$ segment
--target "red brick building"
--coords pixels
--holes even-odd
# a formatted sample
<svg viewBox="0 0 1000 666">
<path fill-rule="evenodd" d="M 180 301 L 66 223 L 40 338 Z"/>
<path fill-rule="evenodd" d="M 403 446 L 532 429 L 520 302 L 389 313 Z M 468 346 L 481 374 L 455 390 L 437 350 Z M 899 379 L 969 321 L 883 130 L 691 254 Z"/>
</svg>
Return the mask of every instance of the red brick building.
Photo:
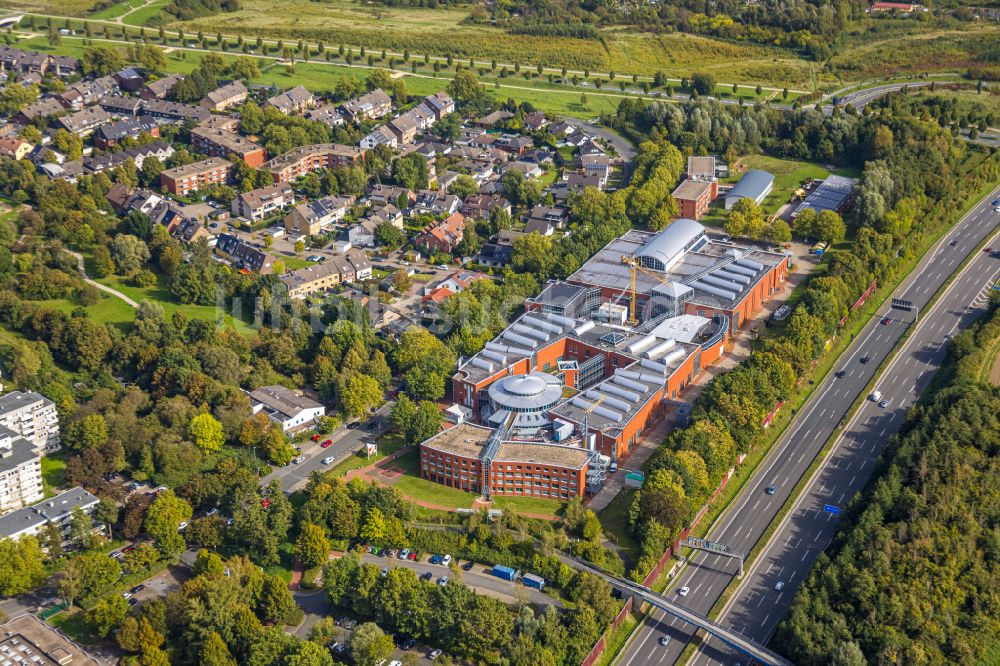
<svg viewBox="0 0 1000 666">
<path fill-rule="evenodd" d="M 214 127 L 202 125 L 192 129 L 190 133 L 192 143 L 198 151 L 216 157 L 228 157 L 234 154 L 241 158 L 247 165 L 256 169 L 265 163 L 265 149 L 258 144 L 235 133 Z"/>
<path fill-rule="evenodd" d="M 429 254 L 438 253 L 451 254 L 462 240 L 464 235 L 465 218 L 461 213 L 455 212 L 443 220 L 437 221 L 427 226 L 414 240 L 415 247 Z"/>
<path fill-rule="evenodd" d="M 161 186 L 171 193 L 176 195 L 185 196 L 191 192 L 210 187 L 216 184 L 225 184 L 228 180 L 233 167 L 232 163 L 227 160 L 219 158 L 210 158 L 205 160 L 163 171 L 160 175 Z"/>
<path fill-rule="evenodd" d="M 335 144 L 315 144 L 296 148 L 265 163 L 262 168 L 270 172 L 277 183 L 290 182 L 307 173 L 320 169 L 350 166 L 360 163 L 366 152 L 358 147 Z"/>
<path fill-rule="evenodd" d="M 680 218 L 687 218 L 697 220 L 701 218 L 718 195 L 718 185 L 716 180 L 707 180 L 686 179 L 672 192 L 673 198 L 678 202 Z"/>
</svg>

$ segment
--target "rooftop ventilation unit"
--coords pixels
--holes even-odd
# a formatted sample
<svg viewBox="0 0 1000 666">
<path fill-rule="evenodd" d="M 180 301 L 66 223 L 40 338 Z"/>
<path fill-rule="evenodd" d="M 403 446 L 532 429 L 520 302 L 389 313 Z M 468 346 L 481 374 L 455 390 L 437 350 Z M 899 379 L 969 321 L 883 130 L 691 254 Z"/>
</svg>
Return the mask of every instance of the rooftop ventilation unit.
<svg viewBox="0 0 1000 666">
<path fill-rule="evenodd" d="M 763 264 L 749 259 L 743 258 L 737 258 L 735 263 L 741 266 L 747 267 L 759 272 L 765 268 Z"/>
<path fill-rule="evenodd" d="M 631 404 L 627 402 L 610 396 L 597 390 L 588 390 L 585 394 L 586 397 L 596 401 L 603 398 L 602 403 L 603 404 L 624 412 L 628 412 L 631 408 Z"/>
<path fill-rule="evenodd" d="M 521 323 L 559 336 L 563 332 L 563 327 L 549 322 L 540 320 L 533 317 L 526 316 L 522 318 Z"/>
<path fill-rule="evenodd" d="M 539 330 L 519 323 L 515 323 L 510 328 L 516 332 L 541 341 L 549 341 L 550 335 L 544 331 Z"/>
<path fill-rule="evenodd" d="M 474 357 L 470 362 L 471 364 L 488 372 L 492 373 L 494 370 L 493 364 L 483 359 L 478 357 Z"/>
<path fill-rule="evenodd" d="M 611 382 L 620 386 L 637 391 L 641 394 L 645 393 L 649 390 L 648 386 L 623 375 L 623 371 L 618 371 L 611 377 Z M 638 376 L 640 373 L 633 373 Z"/>
<path fill-rule="evenodd" d="M 698 289 L 707 293 L 715 295 L 728 300 L 735 300 L 737 295 L 735 292 L 730 291 L 716 287 L 700 281 L 695 281 L 690 283 L 691 287 Z"/>
<path fill-rule="evenodd" d="M 512 342 L 532 349 L 538 346 L 538 341 L 516 333 L 509 329 L 502 333 L 503 338 Z"/>
<path fill-rule="evenodd" d="M 573 329 L 574 335 L 579 336 L 595 327 L 595 322 L 589 320 L 580 324 Z"/>
<path fill-rule="evenodd" d="M 604 393 L 617 396 L 631 403 L 635 403 L 640 399 L 641 395 L 623 388 L 611 382 L 605 382 L 600 385 L 599 390 Z"/>
<path fill-rule="evenodd" d="M 484 350 L 480 352 L 480 356 L 487 358 L 496 362 L 502 365 L 506 365 L 506 356 L 499 352 L 488 349 L 484 349 Z"/>
<path fill-rule="evenodd" d="M 504 345 L 493 341 L 486 343 L 485 348 L 497 352 L 508 354 L 530 357 L 533 352 L 527 349 L 511 346 Z"/>
<path fill-rule="evenodd" d="M 663 354 L 675 346 L 676 343 L 674 339 L 667 339 L 652 347 L 644 353 L 644 358 L 651 359 Z"/>
<path fill-rule="evenodd" d="M 553 313 L 548 313 L 544 315 L 546 320 L 553 322 L 565 328 L 572 328 L 576 326 L 578 322 L 576 320 L 560 315 Z"/>
<path fill-rule="evenodd" d="M 723 269 L 712 273 L 712 275 L 736 282 L 746 285 L 751 283 L 751 277 Z"/>
<path fill-rule="evenodd" d="M 719 287 L 723 289 L 730 290 L 735 289 L 739 291 L 742 287 L 732 281 L 711 275 L 706 275 L 699 278 L 701 282 Z"/>
<path fill-rule="evenodd" d="M 617 374 L 626 378 L 646 382 L 650 382 L 654 385 L 660 385 L 664 383 L 664 378 L 665 377 L 646 372 L 626 370 L 619 370 Z"/>
<path fill-rule="evenodd" d="M 756 275 L 757 271 L 749 267 L 741 265 L 735 262 L 726 265 L 725 269 L 735 273 L 745 275 L 749 277 L 753 277 Z"/>
<path fill-rule="evenodd" d="M 650 347 L 656 342 L 657 338 L 651 335 L 647 335 L 631 343 L 627 346 L 627 350 L 631 353 L 638 353 Z"/>
<path fill-rule="evenodd" d="M 640 360 L 640 366 L 658 373 L 662 376 L 666 374 L 667 368 L 663 363 L 658 362 L 647 359 Z"/>
<path fill-rule="evenodd" d="M 575 406 L 583 410 L 590 410 L 591 413 L 597 414 L 615 422 L 621 422 L 624 418 L 621 413 L 607 409 L 599 405 L 595 407 L 593 403 L 578 397 L 572 399 L 571 403 Z"/>
<path fill-rule="evenodd" d="M 687 355 L 687 351 L 684 349 L 677 349 L 672 351 L 665 356 L 659 361 L 665 365 L 668 365 L 679 359 L 684 357 Z"/>
</svg>

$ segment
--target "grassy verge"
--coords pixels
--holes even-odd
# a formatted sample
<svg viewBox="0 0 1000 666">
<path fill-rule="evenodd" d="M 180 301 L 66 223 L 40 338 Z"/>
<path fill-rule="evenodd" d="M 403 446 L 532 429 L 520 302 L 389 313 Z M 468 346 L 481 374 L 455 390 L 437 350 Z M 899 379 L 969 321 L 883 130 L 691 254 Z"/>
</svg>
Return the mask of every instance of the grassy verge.
<svg viewBox="0 0 1000 666">
<path fill-rule="evenodd" d="M 636 491 L 626 488 L 619 492 L 612 500 L 598 515 L 603 531 L 618 547 L 622 555 L 634 563 L 640 556 L 640 545 L 632 533 L 629 515 L 629 511 Z"/>
<path fill-rule="evenodd" d="M 593 664 L 593 666 L 607 666 L 613 662 L 618 653 L 626 644 L 640 622 L 641 618 L 635 612 L 631 612 L 624 618 L 619 626 L 606 637 L 605 648 L 601 655 Z"/>
<path fill-rule="evenodd" d="M 98 643 L 102 640 L 92 624 L 87 619 L 87 613 L 79 609 L 70 609 L 57 614 L 49 619 L 49 623 L 57 628 L 76 642 L 82 645 L 93 645 Z"/>
</svg>

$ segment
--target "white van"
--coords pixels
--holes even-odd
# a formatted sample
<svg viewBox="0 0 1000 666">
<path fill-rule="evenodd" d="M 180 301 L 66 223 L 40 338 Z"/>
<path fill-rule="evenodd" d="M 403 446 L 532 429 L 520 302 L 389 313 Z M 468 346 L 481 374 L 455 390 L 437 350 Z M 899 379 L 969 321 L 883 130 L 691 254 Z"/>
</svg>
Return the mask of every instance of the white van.
<svg viewBox="0 0 1000 666">
<path fill-rule="evenodd" d="M 874 402 L 878 402 L 881 399 L 882 395 L 880 391 L 877 390 L 872 392 L 870 396 L 870 400 Z"/>
</svg>

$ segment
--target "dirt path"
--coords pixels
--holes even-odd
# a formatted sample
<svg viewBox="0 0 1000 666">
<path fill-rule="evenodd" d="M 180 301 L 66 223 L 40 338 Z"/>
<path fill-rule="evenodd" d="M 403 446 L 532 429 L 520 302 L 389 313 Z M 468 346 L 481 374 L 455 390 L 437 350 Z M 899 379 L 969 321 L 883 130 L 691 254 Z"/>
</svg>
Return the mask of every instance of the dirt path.
<svg viewBox="0 0 1000 666">
<path fill-rule="evenodd" d="M 85 282 L 100 290 L 110 294 L 120 299 L 135 309 L 139 307 L 137 302 L 121 292 L 105 285 L 99 283 L 89 277 L 86 273 L 83 256 L 76 252 L 66 250 L 77 259 L 78 271 Z"/>
</svg>

